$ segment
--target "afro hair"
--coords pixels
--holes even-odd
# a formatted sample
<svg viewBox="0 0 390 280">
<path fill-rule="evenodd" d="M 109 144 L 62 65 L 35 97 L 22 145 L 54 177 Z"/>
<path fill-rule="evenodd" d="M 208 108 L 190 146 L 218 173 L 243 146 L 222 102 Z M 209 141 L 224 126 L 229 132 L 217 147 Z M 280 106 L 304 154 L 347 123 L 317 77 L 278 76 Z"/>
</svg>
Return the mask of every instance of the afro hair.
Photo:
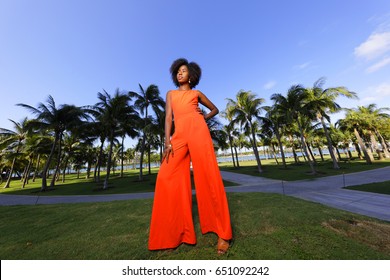
<svg viewBox="0 0 390 280">
<path fill-rule="evenodd" d="M 189 73 L 189 78 L 191 82 L 189 87 L 194 88 L 199 83 L 201 76 L 201 72 L 202 72 L 200 67 L 197 63 L 193 62 L 188 62 L 188 60 L 184 58 L 179 58 L 173 62 L 170 68 L 170 71 L 173 82 L 178 88 L 180 85 L 177 79 L 177 75 L 178 71 L 181 66 L 186 65 L 188 69 Z"/>
</svg>

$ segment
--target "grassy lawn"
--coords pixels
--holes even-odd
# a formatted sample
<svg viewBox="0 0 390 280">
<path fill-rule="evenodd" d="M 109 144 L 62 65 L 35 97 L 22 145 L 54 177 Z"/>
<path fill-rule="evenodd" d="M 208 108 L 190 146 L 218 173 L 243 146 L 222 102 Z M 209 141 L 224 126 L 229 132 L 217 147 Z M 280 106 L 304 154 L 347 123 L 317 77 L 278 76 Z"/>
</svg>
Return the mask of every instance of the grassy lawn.
<svg viewBox="0 0 390 280">
<path fill-rule="evenodd" d="M 313 175 L 308 164 L 303 162 L 299 164 L 295 164 L 292 159 L 287 159 L 287 169 L 283 168 L 282 164 L 277 165 L 274 160 L 262 160 L 263 173 L 259 173 L 255 161 L 248 161 L 240 162 L 240 168 L 234 168 L 232 163 L 221 163 L 220 168 L 221 170 L 262 177 L 279 180 L 290 181 L 309 179 L 328 176 L 339 175 L 369 170 L 383 167 L 390 166 L 390 159 L 380 161 L 376 161 L 369 165 L 363 160 L 355 159 L 348 162 L 339 162 L 340 170 L 333 169 L 333 164 L 329 158 L 325 158 L 324 163 L 318 160 L 316 166 L 317 174 Z"/>
<path fill-rule="evenodd" d="M 368 192 L 372 192 L 381 194 L 385 194 L 390 195 L 390 181 L 385 181 L 387 182 L 374 183 L 361 185 L 355 186 L 345 187 L 345 189 L 355 190 Z"/>
<path fill-rule="evenodd" d="M 94 195 L 145 192 L 153 192 L 155 184 L 158 168 L 154 168 L 150 175 L 144 170 L 144 180 L 139 182 L 139 170 L 126 170 L 122 179 L 117 172 L 110 177 L 109 186 L 108 190 L 102 190 L 105 173 L 102 173 L 100 183 L 94 182 L 92 178 L 86 179 L 85 174 L 81 174 L 79 180 L 75 174 L 66 175 L 66 182 L 57 181 L 55 187 L 45 192 L 40 192 L 41 180 L 39 179 L 35 182 L 31 182 L 22 189 L 22 183 L 18 180 L 13 180 L 9 189 L 0 188 L 0 194 L 38 195 L 42 196 L 63 195 Z M 316 175 L 311 174 L 308 164 L 302 163 L 298 165 L 292 162 L 292 159 L 288 159 L 288 165 L 286 170 L 281 165 L 277 165 L 274 160 L 262 160 L 263 173 L 259 174 L 255 161 L 246 161 L 240 162 L 240 168 L 234 168 L 232 163 L 220 163 L 220 169 L 226 171 L 280 180 L 289 181 L 318 178 L 319 177 L 338 175 L 368 170 L 388 166 L 390 166 L 390 160 L 377 161 L 370 165 L 366 164 L 365 161 L 357 159 L 346 162 L 340 162 L 340 170 L 333 169 L 332 163 L 328 158 L 323 162 L 317 161 L 316 168 L 318 172 Z M 232 186 L 237 185 L 231 182 L 224 181 L 225 186 Z M 386 191 L 390 191 L 389 186 Z"/>
<path fill-rule="evenodd" d="M 11 187 L 6 189 L 0 187 L 0 194 L 27 195 L 52 196 L 63 195 L 101 195 L 112 194 L 129 193 L 152 192 L 154 191 L 158 169 L 154 168 L 149 176 L 145 170 L 144 172 L 143 181 L 139 181 L 139 170 L 129 170 L 124 173 L 124 177 L 121 179 L 118 173 L 110 176 L 109 185 L 108 189 L 103 190 L 103 185 L 105 173 L 102 174 L 100 183 L 93 182 L 93 178 L 87 179 L 86 180 L 85 175 L 78 178 L 76 174 L 70 174 L 66 176 L 65 182 L 57 181 L 54 187 L 45 192 L 40 192 L 41 184 L 41 180 L 39 179 L 34 182 L 31 182 L 22 189 L 22 183 L 18 180 L 11 181 Z M 225 186 L 233 186 L 237 184 L 228 181 L 224 181 Z M 48 180 L 48 184 L 50 184 L 50 180 Z"/>
<path fill-rule="evenodd" d="M 0 259 L 7 259 L 129 259 L 328 259 L 379 259 L 388 260 L 390 256 L 390 223 L 377 220 L 290 197 L 275 194 L 253 193 L 228 193 L 234 236 L 234 241 L 227 255 L 218 258 L 215 251 L 216 237 L 213 233 L 204 235 L 200 233 L 196 203 L 194 198 L 194 220 L 199 243 L 195 246 L 183 245 L 172 252 L 163 251 L 151 252 L 147 250 L 147 243 L 152 202 L 151 199 L 93 203 L 24 206 L 0 206 L 0 231 L 2 235 L 0 242 Z M 0 188 L 0 194 L 51 195 L 76 195 L 109 194 L 153 191 L 158 170 L 153 168 L 152 175 L 146 175 L 143 182 L 138 181 L 138 171 L 127 170 L 123 179 L 117 174 L 111 177 L 108 190 L 102 190 L 102 183 L 96 183 L 84 176 L 79 178 L 73 174 L 67 175 L 65 183 L 58 181 L 53 189 L 43 193 L 39 192 L 41 180 L 29 184 L 22 190 L 20 180 L 14 180 L 9 189 Z M 221 164 L 221 169 L 229 171 L 287 181 L 314 178 L 306 164 L 295 165 L 290 162 L 287 169 L 283 169 L 272 161 L 262 161 L 264 170 L 263 174 L 258 174 L 254 161 L 241 163 L 242 168 L 234 169 L 230 164 Z M 333 170 L 331 162 L 328 160 L 317 164 L 318 176 L 327 176 L 361 171 L 390 165 L 390 160 L 382 161 L 369 165 L 357 160 L 340 164 L 341 170 Z M 380 190 L 389 193 L 389 182 L 364 186 L 368 191 Z M 225 182 L 226 187 L 234 184 Z"/>
<path fill-rule="evenodd" d="M 0 240 L 0 259 L 81 259 L 229 259 L 280 259 L 284 260 L 295 259 L 377 259 L 388 260 L 390 256 L 390 224 L 373 219 L 290 197 L 274 194 L 252 193 L 248 194 L 228 193 L 234 236 L 234 241 L 227 255 L 218 258 L 215 250 L 216 238 L 214 234 L 201 235 L 199 228 L 197 208 L 194 201 L 194 219 L 198 242 L 196 246 L 183 245 L 172 252 L 161 251 L 151 252 L 147 250 L 147 243 L 152 202 L 151 199 L 112 202 L 26 206 L 0 206 L 0 231 L 2 236 Z"/>
<path fill-rule="evenodd" d="M 22 189 L 22 183 L 18 180 L 13 180 L 11 183 L 11 187 L 7 189 L 1 189 L 0 194 L 40 195 L 42 196 L 59 195 L 93 195 L 142 192 L 153 192 L 157 174 L 157 170 L 153 170 L 152 174 L 144 176 L 144 180 L 140 183 L 138 176 L 138 172 L 131 170 L 125 172 L 124 177 L 121 179 L 118 173 L 110 176 L 109 185 L 108 190 L 103 190 L 103 185 L 105 173 L 101 173 L 101 179 L 99 183 L 94 182 L 93 178 L 86 179 L 84 173 L 78 179 L 76 174 L 70 174 L 66 175 L 65 183 L 61 180 L 57 181 L 54 187 L 45 192 L 40 192 L 41 184 L 41 179 L 37 179 L 35 182 L 31 182 Z M 50 185 L 51 177 L 48 181 L 48 185 Z"/>
</svg>

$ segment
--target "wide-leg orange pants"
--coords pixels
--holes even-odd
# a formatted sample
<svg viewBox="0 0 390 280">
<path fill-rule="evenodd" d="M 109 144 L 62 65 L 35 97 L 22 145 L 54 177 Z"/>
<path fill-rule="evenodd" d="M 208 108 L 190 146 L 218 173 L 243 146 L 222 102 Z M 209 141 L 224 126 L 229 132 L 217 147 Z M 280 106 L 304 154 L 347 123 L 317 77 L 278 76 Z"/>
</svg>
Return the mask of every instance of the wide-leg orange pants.
<svg viewBox="0 0 390 280">
<path fill-rule="evenodd" d="M 201 231 L 202 233 L 213 232 L 223 239 L 228 240 L 232 239 L 232 233 L 228 205 L 223 183 L 217 163 L 209 130 L 202 115 L 198 113 L 191 113 L 175 121 L 175 132 L 171 140 L 174 154 L 169 156 L 169 162 L 163 161 L 157 177 L 151 221 L 148 249 L 153 250 L 177 248 L 181 243 L 196 244 L 196 238 L 192 215 L 192 195 L 190 175 L 190 162 L 192 162 Z"/>
</svg>

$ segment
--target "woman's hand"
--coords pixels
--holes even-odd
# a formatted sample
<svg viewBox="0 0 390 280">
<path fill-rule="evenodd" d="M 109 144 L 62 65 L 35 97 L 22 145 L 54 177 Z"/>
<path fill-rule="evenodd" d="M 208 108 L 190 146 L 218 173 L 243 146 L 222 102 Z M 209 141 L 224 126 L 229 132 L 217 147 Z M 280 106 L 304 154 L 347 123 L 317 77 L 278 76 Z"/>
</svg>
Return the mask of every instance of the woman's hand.
<svg viewBox="0 0 390 280">
<path fill-rule="evenodd" d="M 173 157 L 174 155 L 172 144 L 169 144 L 165 146 L 163 153 L 162 161 L 160 162 L 163 162 L 165 158 L 167 164 L 169 160 L 169 156 L 171 153 Z"/>
<path fill-rule="evenodd" d="M 205 113 L 201 108 L 197 107 L 196 110 L 199 114 L 203 116 L 206 121 L 207 121 L 207 118 Z"/>
</svg>

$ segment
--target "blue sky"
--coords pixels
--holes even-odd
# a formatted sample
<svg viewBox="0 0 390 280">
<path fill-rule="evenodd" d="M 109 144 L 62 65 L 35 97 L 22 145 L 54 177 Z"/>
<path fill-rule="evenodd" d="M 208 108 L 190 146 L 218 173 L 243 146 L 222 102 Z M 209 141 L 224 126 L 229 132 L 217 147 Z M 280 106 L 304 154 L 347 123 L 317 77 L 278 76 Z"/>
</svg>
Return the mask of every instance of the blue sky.
<svg viewBox="0 0 390 280">
<path fill-rule="evenodd" d="M 145 87 L 151 84 L 157 84 L 163 97 L 174 86 L 170 79 L 169 68 L 174 59 L 181 57 L 198 62 L 203 70 L 203 77 L 197 88 L 203 92 L 222 110 L 226 107 L 226 98 L 234 98 L 239 89 L 250 90 L 266 100 L 266 105 L 271 105 L 270 96 L 274 93 L 285 93 L 292 84 L 301 84 L 308 87 L 321 77 L 327 77 L 325 87 L 344 86 L 359 94 L 360 100 L 337 99 L 340 105 L 350 108 L 375 103 L 380 107 L 390 107 L 390 0 L 357 1 L 347 0 L 308 1 L 298 0 L 254 1 L 168 0 L 164 1 L 84 0 L 0 0 L 0 127 L 13 128 L 9 119 L 20 121 L 30 113 L 14 104 L 21 103 L 37 106 L 39 102 L 45 102 L 49 95 L 53 96 L 57 104 L 91 105 L 97 103 L 97 93 L 103 89 L 112 94 L 116 89 L 138 91 L 138 83 Z"/>
</svg>

